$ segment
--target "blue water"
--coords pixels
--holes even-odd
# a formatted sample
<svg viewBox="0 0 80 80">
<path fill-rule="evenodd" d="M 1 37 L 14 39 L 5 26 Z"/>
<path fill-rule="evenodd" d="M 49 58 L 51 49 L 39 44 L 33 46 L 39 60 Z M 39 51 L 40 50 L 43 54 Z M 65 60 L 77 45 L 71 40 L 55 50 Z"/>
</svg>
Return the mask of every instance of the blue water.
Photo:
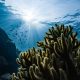
<svg viewBox="0 0 80 80">
<path fill-rule="evenodd" d="M 53 21 L 47 21 L 49 20 L 45 21 L 40 21 L 35 25 L 32 24 L 24 21 L 25 20 L 21 19 L 19 14 L 13 14 L 10 6 L 9 7 L 5 6 L 5 4 L 1 2 L 0 3 L 0 26 L 7 34 L 12 41 L 20 51 L 24 51 L 28 49 L 33 47 L 33 46 L 37 47 L 36 44 L 37 41 L 40 41 L 44 39 L 45 33 L 46 31 L 47 33 L 48 29 L 56 23 L 64 23 L 66 25 L 68 24 L 69 26 L 69 24 L 73 26 L 75 32 L 76 30 L 78 33 L 78 39 L 80 36 L 80 10 L 76 10 L 72 11 L 72 13 L 65 14 L 64 16 L 60 16 L 60 18 L 57 18 Z"/>
</svg>

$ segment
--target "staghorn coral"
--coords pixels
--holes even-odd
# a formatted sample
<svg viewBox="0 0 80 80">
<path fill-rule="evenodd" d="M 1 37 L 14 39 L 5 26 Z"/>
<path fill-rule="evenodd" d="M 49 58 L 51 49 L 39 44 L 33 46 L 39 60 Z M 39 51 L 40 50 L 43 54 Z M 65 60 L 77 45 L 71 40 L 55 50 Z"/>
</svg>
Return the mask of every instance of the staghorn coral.
<svg viewBox="0 0 80 80">
<path fill-rule="evenodd" d="M 44 41 L 40 42 L 38 42 L 38 47 L 40 47 L 39 49 L 35 49 L 35 48 L 29 50 L 25 52 L 20 53 L 19 58 L 17 58 L 17 62 L 19 65 L 18 71 L 17 74 L 13 73 L 12 76 L 12 80 L 50 80 L 48 79 L 53 80 L 80 80 L 80 51 L 80 43 L 78 39 L 77 38 L 77 33 L 73 32 L 72 27 L 70 26 L 59 25 L 55 25 L 55 27 L 53 27 L 50 29 L 49 30 L 46 34 L 45 39 L 44 37 Z"/>
</svg>

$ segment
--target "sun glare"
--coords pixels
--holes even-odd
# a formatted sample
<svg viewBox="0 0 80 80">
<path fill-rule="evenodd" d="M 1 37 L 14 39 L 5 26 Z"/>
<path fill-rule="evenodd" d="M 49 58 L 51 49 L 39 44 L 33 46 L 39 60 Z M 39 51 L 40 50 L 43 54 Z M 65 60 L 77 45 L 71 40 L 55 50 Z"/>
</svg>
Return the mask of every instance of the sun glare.
<svg viewBox="0 0 80 80">
<path fill-rule="evenodd" d="M 37 14 L 33 12 L 35 11 L 25 11 L 27 12 L 23 12 L 22 16 L 23 20 L 28 21 L 26 22 L 31 22 L 35 20 L 37 15 L 35 15 Z"/>
</svg>

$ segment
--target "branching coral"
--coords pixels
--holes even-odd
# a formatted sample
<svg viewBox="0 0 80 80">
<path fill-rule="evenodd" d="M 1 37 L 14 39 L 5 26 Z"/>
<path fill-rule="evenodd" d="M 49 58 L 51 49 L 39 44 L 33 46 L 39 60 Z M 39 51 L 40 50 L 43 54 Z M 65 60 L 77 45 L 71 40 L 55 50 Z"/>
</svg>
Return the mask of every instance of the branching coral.
<svg viewBox="0 0 80 80">
<path fill-rule="evenodd" d="M 19 58 L 17 58 L 17 63 L 20 65 L 18 69 L 17 76 L 14 72 L 12 75 L 12 80 L 78 80 L 80 79 L 79 75 L 80 77 L 80 46 L 79 48 L 80 44 L 80 43 L 78 39 L 77 38 L 77 33 L 75 33 L 73 32 L 73 28 L 70 26 L 59 25 L 55 25 L 55 27 L 53 27 L 50 29 L 49 30 L 46 34 L 45 39 L 44 37 L 44 41 L 40 42 L 38 42 L 38 47 L 40 47 L 39 49 L 35 49 L 35 48 L 29 50 L 25 52 L 20 53 Z"/>
</svg>

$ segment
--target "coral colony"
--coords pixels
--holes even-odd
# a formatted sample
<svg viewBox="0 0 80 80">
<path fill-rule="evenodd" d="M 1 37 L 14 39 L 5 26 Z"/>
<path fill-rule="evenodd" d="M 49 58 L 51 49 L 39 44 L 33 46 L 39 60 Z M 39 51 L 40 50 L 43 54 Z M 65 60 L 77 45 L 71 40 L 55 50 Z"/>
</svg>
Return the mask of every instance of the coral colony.
<svg viewBox="0 0 80 80">
<path fill-rule="evenodd" d="M 38 48 L 36 50 L 33 46 L 33 48 L 28 50 L 29 51 L 21 52 L 19 55 L 19 56 L 16 60 L 19 65 L 18 70 L 18 72 L 17 73 L 13 73 L 11 77 L 12 80 L 80 80 L 80 42 L 77 38 L 77 33 L 73 31 L 73 28 L 69 25 L 70 26 L 58 25 L 56 23 L 55 27 L 53 27 L 50 29 L 49 30 L 46 34 L 43 41 L 42 42 L 38 42 L 37 44 Z"/>
</svg>

